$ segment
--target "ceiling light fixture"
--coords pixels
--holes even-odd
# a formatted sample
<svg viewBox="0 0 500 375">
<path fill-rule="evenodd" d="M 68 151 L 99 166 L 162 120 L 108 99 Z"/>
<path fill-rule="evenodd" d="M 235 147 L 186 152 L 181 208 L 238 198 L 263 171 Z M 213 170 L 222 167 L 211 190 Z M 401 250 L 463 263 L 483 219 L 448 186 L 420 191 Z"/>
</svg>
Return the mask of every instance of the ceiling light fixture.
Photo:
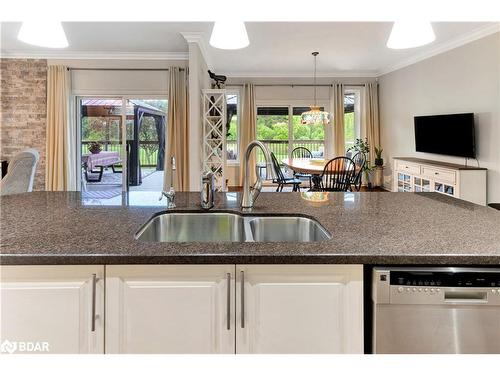
<svg viewBox="0 0 500 375">
<path fill-rule="evenodd" d="M 432 26 L 430 22 L 400 21 L 396 21 L 393 25 L 390 35 L 387 42 L 387 47 L 393 49 L 402 49 L 418 47 L 433 42 L 435 39 L 435 35 Z"/>
<path fill-rule="evenodd" d="M 245 25 L 243 21 L 216 21 L 212 30 L 211 36 L 209 41 L 210 45 L 216 48 L 229 50 L 245 48 L 249 45 L 249 40 Z"/>
<path fill-rule="evenodd" d="M 320 124 L 327 125 L 330 120 L 330 115 L 328 112 L 322 111 L 320 107 L 317 104 L 317 97 L 316 92 L 317 88 L 316 83 L 316 70 L 317 56 L 320 52 L 311 52 L 314 57 L 314 105 L 310 106 L 310 110 L 302 113 L 301 116 L 301 123 L 307 125 L 311 125 Z"/>
<path fill-rule="evenodd" d="M 22 23 L 22 24 L 17 37 L 22 42 L 33 45 L 42 47 L 55 48 L 63 48 L 68 47 L 68 42 L 63 28 L 61 22 L 47 21 L 28 21 Z"/>
</svg>

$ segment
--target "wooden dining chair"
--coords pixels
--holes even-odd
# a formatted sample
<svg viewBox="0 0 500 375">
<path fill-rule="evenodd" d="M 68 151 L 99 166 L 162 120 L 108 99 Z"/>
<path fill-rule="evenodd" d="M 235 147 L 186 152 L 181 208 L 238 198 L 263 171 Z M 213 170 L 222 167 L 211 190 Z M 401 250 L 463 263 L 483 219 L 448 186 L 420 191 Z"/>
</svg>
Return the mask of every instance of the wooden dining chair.
<svg viewBox="0 0 500 375">
<path fill-rule="evenodd" d="M 294 158 L 312 158 L 313 156 L 311 151 L 305 147 L 301 146 L 294 148 L 291 153 L 291 157 Z"/>
<path fill-rule="evenodd" d="M 346 192 L 349 191 L 355 174 L 355 165 L 352 159 L 343 156 L 332 159 L 326 164 L 321 177 L 321 191 L 342 191 Z"/>
<path fill-rule="evenodd" d="M 297 158 L 302 158 L 309 159 L 313 158 L 312 152 L 308 149 L 306 147 L 300 146 L 295 148 L 294 148 L 291 153 L 291 157 L 292 159 Z M 312 175 L 310 174 L 299 172 L 295 172 L 294 170 L 294 177 L 301 180 L 308 181 L 309 183 L 309 187 L 311 190 L 312 186 Z"/>
<path fill-rule="evenodd" d="M 294 177 L 292 178 L 287 178 L 284 174 L 274 153 L 271 152 L 271 157 L 273 165 L 277 178 L 272 181 L 278 185 L 276 191 L 280 193 L 285 185 L 292 185 L 292 191 L 300 191 L 301 180 Z"/>
<path fill-rule="evenodd" d="M 359 191 L 361 187 L 362 179 L 363 168 L 364 168 L 366 161 L 366 157 L 364 153 L 360 152 L 358 152 L 351 158 L 353 161 L 355 165 L 355 172 L 354 177 L 351 182 L 351 185 L 350 190 L 352 191 L 353 187 L 357 191 Z"/>
</svg>

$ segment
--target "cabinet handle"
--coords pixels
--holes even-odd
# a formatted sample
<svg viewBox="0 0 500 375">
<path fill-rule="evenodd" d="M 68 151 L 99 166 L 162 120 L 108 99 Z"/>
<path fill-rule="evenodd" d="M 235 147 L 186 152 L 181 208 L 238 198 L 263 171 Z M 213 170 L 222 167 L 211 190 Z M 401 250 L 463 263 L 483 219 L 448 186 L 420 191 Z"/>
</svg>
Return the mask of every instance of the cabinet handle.
<svg viewBox="0 0 500 375">
<path fill-rule="evenodd" d="M 95 331 L 96 317 L 96 286 L 99 279 L 96 273 L 92 274 L 92 295 L 91 310 L 92 308 L 91 317 L 91 331 L 93 332 Z"/>
<path fill-rule="evenodd" d="M 240 291 L 241 293 L 240 300 L 241 306 L 240 304 L 241 310 L 241 328 L 245 328 L 245 293 L 244 295 L 245 288 L 245 284 L 244 286 L 245 281 L 244 270 L 240 272 L 241 278 Z"/>
<path fill-rule="evenodd" d="M 230 323 L 231 317 L 231 310 L 230 306 L 231 302 L 231 286 L 230 288 L 231 282 L 231 274 L 229 273 L 227 273 L 227 330 L 230 330 L 231 328 L 231 321 Z"/>
</svg>

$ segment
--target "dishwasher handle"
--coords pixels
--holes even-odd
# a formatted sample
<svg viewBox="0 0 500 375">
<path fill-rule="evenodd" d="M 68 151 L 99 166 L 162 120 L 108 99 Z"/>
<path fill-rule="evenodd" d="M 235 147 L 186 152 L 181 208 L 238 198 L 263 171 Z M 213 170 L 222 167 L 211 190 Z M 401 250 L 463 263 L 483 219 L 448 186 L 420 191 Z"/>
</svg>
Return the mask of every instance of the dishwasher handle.
<svg viewBox="0 0 500 375">
<path fill-rule="evenodd" d="M 460 290 L 462 291 L 444 290 L 444 302 L 449 303 L 488 303 L 488 295 L 486 291 L 472 291 Z"/>
</svg>

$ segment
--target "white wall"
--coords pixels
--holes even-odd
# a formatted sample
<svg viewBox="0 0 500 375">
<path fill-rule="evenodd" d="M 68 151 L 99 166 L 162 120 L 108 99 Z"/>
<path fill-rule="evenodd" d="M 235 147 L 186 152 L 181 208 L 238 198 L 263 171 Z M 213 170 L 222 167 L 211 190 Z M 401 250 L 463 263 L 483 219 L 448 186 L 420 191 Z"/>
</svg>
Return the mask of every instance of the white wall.
<svg viewBox="0 0 500 375">
<path fill-rule="evenodd" d="M 168 92 L 168 77 L 169 75 L 167 71 L 136 71 L 118 70 L 114 71 L 98 70 L 72 70 L 72 90 L 74 95 L 130 95 L 153 96 L 161 96 L 166 97 Z M 86 68 L 97 69 L 101 68 L 118 69 L 165 69 L 171 66 L 187 66 L 187 60 L 87 60 L 70 59 L 66 60 L 48 60 L 48 65 L 65 65 L 71 68 Z"/>
<path fill-rule="evenodd" d="M 488 168 L 488 187 L 487 197 L 488 203 L 500 202 L 500 33 L 497 33 L 404 68 L 379 77 L 381 142 L 387 167 L 385 173 L 385 187 L 391 187 L 392 165 L 392 158 L 396 156 L 411 156 L 460 164 L 464 164 L 464 158 L 449 157 L 435 154 L 419 153 L 415 151 L 413 119 L 415 115 L 425 115 L 468 112 L 475 112 L 477 157 L 482 167 Z"/>
</svg>

